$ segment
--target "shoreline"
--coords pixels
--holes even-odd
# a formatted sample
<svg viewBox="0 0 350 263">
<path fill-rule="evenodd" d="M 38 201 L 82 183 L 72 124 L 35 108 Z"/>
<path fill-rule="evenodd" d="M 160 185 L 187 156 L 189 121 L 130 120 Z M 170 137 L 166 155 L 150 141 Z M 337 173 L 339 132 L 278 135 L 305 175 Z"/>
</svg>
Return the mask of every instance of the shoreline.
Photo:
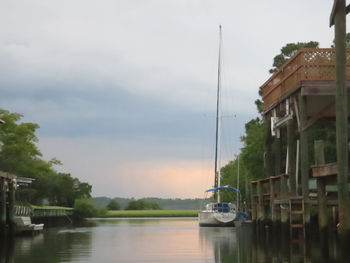
<svg viewBox="0 0 350 263">
<path fill-rule="evenodd" d="M 94 217 L 95 218 L 151 218 L 166 217 L 164 218 L 171 217 L 197 217 L 198 215 L 198 210 L 116 210 L 108 211 L 106 215 Z"/>
</svg>

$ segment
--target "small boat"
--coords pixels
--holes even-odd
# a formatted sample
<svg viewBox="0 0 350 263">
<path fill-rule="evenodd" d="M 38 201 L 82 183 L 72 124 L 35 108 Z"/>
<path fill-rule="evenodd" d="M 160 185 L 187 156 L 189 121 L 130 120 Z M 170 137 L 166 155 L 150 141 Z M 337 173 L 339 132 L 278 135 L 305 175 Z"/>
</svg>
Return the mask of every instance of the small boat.
<svg viewBox="0 0 350 263">
<path fill-rule="evenodd" d="M 218 162 L 220 150 L 219 151 L 220 143 L 220 122 L 221 118 L 220 111 L 220 92 L 221 78 L 220 74 L 221 62 L 221 24 L 220 26 L 220 43 L 219 48 L 218 71 L 217 98 L 216 126 L 216 137 L 215 160 L 215 179 L 214 183 L 215 187 L 206 191 L 206 193 L 210 192 L 214 192 L 214 200 L 203 204 L 198 213 L 199 223 L 200 226 L 234 226 L 236 220 L 236 224 L 239 224 L 241 218 L 239 215 L 236 204 L 228 202 L 221 202 L 220 197 L 220 191 L 227 190 L 236 192 L 238 198 L 239 190 L 233 187 L 227 186 L 220 186 L 221 172 L 218 166 Z"/>
<path fill-rule="evenodd" d="M 199 226 L 234 226 L 240 223 L 239 216 L 239 212 L 238 212 L 236 204 L 229 202 L 220 202 L 220 196 L 219 192 L 223 190 L 235 191 L 238 192 L 237 188 L 226 186 L 221 187 L 216 187 L 208 190 L 205 192 L 216 192 L 214 199 L 216 195 L 216 201 L 204 202 L 198 214 L 199 218 Z"/>
</svg>

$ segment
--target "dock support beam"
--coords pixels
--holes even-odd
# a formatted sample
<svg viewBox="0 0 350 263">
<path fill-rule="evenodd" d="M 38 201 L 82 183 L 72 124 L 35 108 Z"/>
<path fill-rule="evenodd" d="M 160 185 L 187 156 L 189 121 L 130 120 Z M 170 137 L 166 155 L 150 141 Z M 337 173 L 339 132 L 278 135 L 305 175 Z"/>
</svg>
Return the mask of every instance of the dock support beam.
<svg viewBox="0 0 350 263">
<path fill-rule="evenodd" d="M 303 130 L 307 121 L 306 97 L 301 96 L 301 93 L 299 96 L 299 108 L 300 124 L 301 128 L 300 131 L 300 158 L 301 162 L 300 165 L 301 171 L 302 193 L 305 203 L 305 223 L 306 237 L 308 236 L 310 223 L 310 206 L 308 201 L 309 199 L 309 169 L 308 146 L 308 141 L 307 130 Z"/>
<path fill-rule="evenodd" d="M 265 177 L 267 178 L 273 175 L 273 168 L 272 151 L 272 147 L 273 139 L 271 133 L 271 122 L 269 118 L 267 117 L 265 117 L 265 121 L 267 124 L 266 131 L 265 148 L 266 146 L 265 161 Z"/>
<path fill-rule="evenodd" d="M 262 192 L 262 185 L 260 181 L 258 181 L 257 186 L 258 203 L 257 206 L 257 225 L 259 230 L 262 229 L 264 218 L 264 208 Z"/>
<path fill-rule="evenodd" d="M 13 232 L 14 228 L 14 221 L 15 211 L 14 207 L 15 197 L 15 182 L 11 181 L 12 182 L 9 182 L 8 202 L 8 220 L 9 228 L 10 232 Z"/>
<path fill-rule="evenodd" d="M 295 195 L 296 195 L 296 176 L 295 178 L 296 170 L 296 149 L 295 130 L 294 121 L 293 119 L 288 121 L 287 126 L 287 135 L 288 155 L 288 170 L 287 172 L 289 176 L 290 192 Z"/>
<path fill-rule="evenodd" d="M 275 176 L 277 176 L 281 174 L 281 138 L 278 138 L 277 135 L 274 139 L 273 147 L 274 155 L 274 161 L 275 167 L 274 165 L 275 172 Z"/>
<path fill-rule="evenodd" d="M 328 222 L 326 192 L 326 184 L 324 178 L 317 178 L 317 186 L 318 208 L 318 219 L 320 238 L 322 251 L 323 255 L 327 257 L 329 256 L 328 249 Z M 315 161 L 315 165 L 321 165 L 325 164 L 324 147 L 324 143 L 321 139 L 314 142 Z"/>
<path fill-rule="evenodd" d="M 0 178 L 0 234 L 4 234 L 6 229 L 6 189 L 5 180 L 4 178 Z"/>
<path fill-rule="evenodd" d="M 336 2 L 334 19 L 335 27 L 335 43 L 336 65 L 336 133 L 337 153 L 338 175 L 338 188 L 339 220 L 339 225 L 338 232 L 341 239 L 349 239 L 350 233 L 350 217 L 349 198 L 348 175 L 348 119 L 347 98 L 348 100 L 346 85 L 346 42 L 345 38 L 346 36 L 346 0 L 339 0 Z"/>
</svg>

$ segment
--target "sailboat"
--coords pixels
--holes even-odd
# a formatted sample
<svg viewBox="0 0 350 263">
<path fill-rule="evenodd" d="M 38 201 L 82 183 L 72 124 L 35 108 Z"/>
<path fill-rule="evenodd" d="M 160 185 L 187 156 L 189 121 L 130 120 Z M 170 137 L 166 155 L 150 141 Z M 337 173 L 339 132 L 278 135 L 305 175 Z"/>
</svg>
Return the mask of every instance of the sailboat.
<svg viewBox="0 0 350 263">
<path fill-rule="evenodd" d="M 239 195 L 239 190 L 236 188 L 228 186 L 220 186 L 221 174 L 220 168 L 218 165 L 218 159 L 220 159 L 220 123 L 221 119 L 220 110 L 220 97 L 221 75 L 221 45 L 222 39 L 221 26 L 220 24 L 219 31 L 220 39 L 219 46 L 218 69 L 217 97 L 216 127 L 216 136 L 215 159 L 215 177 L 214 188 L 204 191 L 207 193 L 214 192 L 214 201 L 209 202 L 203 204 L 198 213 L 199 223 L 200 226 L 235 226 L 235 221 L 238 222 L 239 215 L 236 204 L 229 202 L 222 202 L 220 199 L 220 191 L 234 191 Z"/>
</svg>

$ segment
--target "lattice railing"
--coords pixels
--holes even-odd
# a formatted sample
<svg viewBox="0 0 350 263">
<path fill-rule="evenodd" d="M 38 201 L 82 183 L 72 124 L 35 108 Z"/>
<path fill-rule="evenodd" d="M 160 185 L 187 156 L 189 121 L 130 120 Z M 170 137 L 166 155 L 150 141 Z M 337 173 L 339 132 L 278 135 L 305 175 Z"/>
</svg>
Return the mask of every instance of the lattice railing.
<svg viewBox="0 0 350 263">
<path fill-rule="evenodd" d="M 264 108 L 266 110 L 277 101 L 282 96 L 293 90 L 300 81 L 326 81 L 335 80 L 335 50 L 330 48 L 328 49 L 301 49 L 291 58 L 275 73 L 262 85 L 263 91 Z M 347 51 L 347 79 L 350 79 L 350 48 Z"/>
</svg>

